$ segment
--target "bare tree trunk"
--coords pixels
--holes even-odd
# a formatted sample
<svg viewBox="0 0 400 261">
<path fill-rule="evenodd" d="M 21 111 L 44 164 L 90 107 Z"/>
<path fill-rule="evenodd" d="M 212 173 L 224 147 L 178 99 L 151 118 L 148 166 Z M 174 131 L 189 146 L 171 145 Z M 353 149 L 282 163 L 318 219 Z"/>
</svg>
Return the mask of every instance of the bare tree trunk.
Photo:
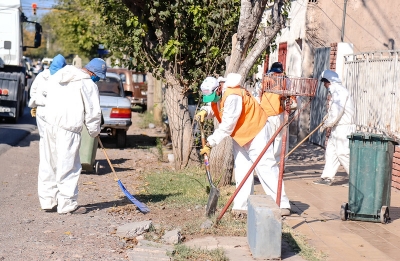
<svg viewBox="0 0 400 261">
<path fill-rule="evenodd" d="M 237 41 L 233 49 L 228 67 L 225 74 L 238 72 L 239 68 L 247 53 L 248 48 L 254 36 L 260 22 L 266 6 L 268 0 L 261 0 L 257 1 L 249 0 L 242 0 L 241 3 L 240 15 L 237 36 Z M 247 75 L 243 75 L 244 78 Z"/>
<path fill-rule="evenodd" d="M 189 158 L 191 149 L 192 135 L 192 129 L 190 117 L 188 109 L 188 102 L 186 97 L 181 90 L 181 86 L 175 86 L 169 85 L 166 87 L 164 100 L 167 113 L 173 146 L 172 145 L 175 159 L 175 168 L 180 169 L 184 168 L 188 163 Z"/>
<path fill-rule="evenodd" d="M 257 1 L 247 0 L 242 0 L 240 17 L 237 34 L 234 35 L 232 41 L 232 51 L 225 74 L 226 77 L 229 73 L 238 73 L 242 75 L 242 80 L 241 84 L 245 83 L 246 76 L 260 55 L 264 52 L 281 28 L 281 7 L 284 0 L 274 0 L 272 25 L 263 29 L 258 35 L 258 40 L 246 58 L 249 46 L 252 40 L 256 36 L 256 31 L 263 15 L 268 0 L 261 0 Z M 213 149 L 210 158 L 210 163 L 212 174 L 217 178 L 222 176 L 220 185 L 226 185 L 230 184 L 232 177 L 233 164 L 232 145 L 233 141 L 230 136 Z M 214 124 L 216 129 L 218 124 Z"/>
<path fill-rule="evenodd" d="M 239 70 L 238 68 L 238 73 L 242 75 L 243 76 L 247 76 L 249 72 L 257 60 L 260 56 L 266 49 L 274 38 L 277 33 L 281 30 L 281 25 L 279 24 L 275 24 L 275 26 L 267 27 L 263 29 L 260 33 L 258 40 L 250 52 L 240 66 Z M 245 77 L 242 78 L 242 83 L 244 83 Z"/>
</svg>

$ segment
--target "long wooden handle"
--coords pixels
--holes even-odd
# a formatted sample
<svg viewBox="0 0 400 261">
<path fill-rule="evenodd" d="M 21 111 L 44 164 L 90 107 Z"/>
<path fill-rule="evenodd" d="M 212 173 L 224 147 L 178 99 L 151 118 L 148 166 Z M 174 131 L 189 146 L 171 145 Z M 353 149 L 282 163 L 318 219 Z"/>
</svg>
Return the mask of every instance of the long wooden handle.
<svg viewBox="0 0 400 261">
<path fill-rule="evenodd" d="M 276 137 L 284 127 L 285 127 L 291 122 L 285 122 L 280 125 L 280 126 L 272 136 L 261 152 L 260 154 L 254 162 L 249 170 L 244 177 L 241 182 L 237 187 L 235 191 L 231 196 L 227 203 L 225 205 L 218 217 L 217 217 L 215 226 L 216 225 L 217 225 L 222 218 L 225 213 L 242 187 L 246 181 L 252 173 L 254 169 L 265 153 L 273 142 Z"/>
<path fill-rule="evenodd" d="M 205 137 L 203 126 L 203 123 L 199 122 L 201 137 L 201 141 L 203 148 L 206 144 Z"/>
<path fill-rule="evenodd" d="M 287 154 L 286 154 L 285 158 L 286 158 L 292 153 L 305 141 L 315 132 L 325 123 L 323 122 L 322 122 L 310 133 L 299 143 Z"/>
<path fill-rule="evenodd" d="M 213 183 L 212 178 L 210 172 L 210 168 L 208 159 L 208 155 L 206 153 L 203 155 L 204 161 L 204 162 L 206 169 L 207 178 L 210 184 L 210 186 L 215 187 L 215 185 Z M 203 123 L 199 123 L 200 125 L 201 140 L 203 148 L 205 146 L 206 146 L 205 136 L 203 127 Z"/>
<path fill-rule="evenodd" d="M 108 162 L 110 167 L 111 167 L 113 173 L 114 173 L 116 180 L 120 180 L 119 179 L 115 171 L 109 158 L 103 145 L 100 139 L 100 137 L 98 137 L 98 141 L 101 147 Z"/>
</svg>

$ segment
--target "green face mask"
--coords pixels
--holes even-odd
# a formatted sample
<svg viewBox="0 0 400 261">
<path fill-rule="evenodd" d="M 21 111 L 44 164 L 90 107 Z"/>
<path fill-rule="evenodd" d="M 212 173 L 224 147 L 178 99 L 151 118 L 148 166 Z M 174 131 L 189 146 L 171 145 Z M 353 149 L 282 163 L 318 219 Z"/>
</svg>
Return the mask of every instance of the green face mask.
<svg viewBox="0 0 400 261">
<path fill-rule="evenodd" d="M 215 103 L 219 101 L 221 98 L 221 96 L 218 96 L 216 93 L 214 99 L 212 102 L 216 102 Z"/>
<path fill-rule="evenodd" d="M 221 97 L 222 96 L 218 96 L 215 90 L 214 92 L 213 92 L 209 95 L 203 96 L 203 102 L 207 103 L 210 102 L 215 102 L 215 103 L 219 101 Z"/>
</svg>

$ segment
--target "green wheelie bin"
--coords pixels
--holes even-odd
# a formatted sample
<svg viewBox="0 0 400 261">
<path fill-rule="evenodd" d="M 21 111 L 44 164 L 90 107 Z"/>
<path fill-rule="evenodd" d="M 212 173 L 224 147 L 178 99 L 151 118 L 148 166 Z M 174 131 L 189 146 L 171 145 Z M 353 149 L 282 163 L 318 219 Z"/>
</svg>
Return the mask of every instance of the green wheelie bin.
<svg viewBox="0 0 400 261">
<path fill-rule="evenodd" d="M 386 223 L 390 220 L 389 213 L 391 194 L 392 161 L 396 143 L 394 139 L 384 135 L 359 132 L 361 133 L 354 133 L 348 136 L 350 148 L 349 191 L 348 203 L 344 203 L 341 207 L 340 215 L 342 220 L 354 220 L 376 222 Z"/>
<path fill-rule="evenodd" d="M 80 156 L 81 166 L 82 164 L 82 170 L 98 174 L 99 162 L 95 162 L 96 153 L 98 146 L 98 137 L 94 138 L 91 137 L 88 132 L 85 125 L 83 128 L 81 134 L 81 144 L 79 152 Z"/>
</svg>

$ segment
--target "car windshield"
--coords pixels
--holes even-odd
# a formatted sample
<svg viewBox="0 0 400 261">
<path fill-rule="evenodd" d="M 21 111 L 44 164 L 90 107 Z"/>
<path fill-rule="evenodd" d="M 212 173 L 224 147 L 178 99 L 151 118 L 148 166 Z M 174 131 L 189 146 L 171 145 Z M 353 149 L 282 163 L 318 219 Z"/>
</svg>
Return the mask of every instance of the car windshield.
<svg viewBox="0 0 400 261">
<path fill-rule="evenodd" d="M 97 84 L 99 91 L 100 95 L 115 96 L 120 96 L 120 91 L 121 91 L 120 87 L 120 83 L 119 79 L 110 77 L 108 77 L 104 80 L 100 80 Z"/>
</svg>

